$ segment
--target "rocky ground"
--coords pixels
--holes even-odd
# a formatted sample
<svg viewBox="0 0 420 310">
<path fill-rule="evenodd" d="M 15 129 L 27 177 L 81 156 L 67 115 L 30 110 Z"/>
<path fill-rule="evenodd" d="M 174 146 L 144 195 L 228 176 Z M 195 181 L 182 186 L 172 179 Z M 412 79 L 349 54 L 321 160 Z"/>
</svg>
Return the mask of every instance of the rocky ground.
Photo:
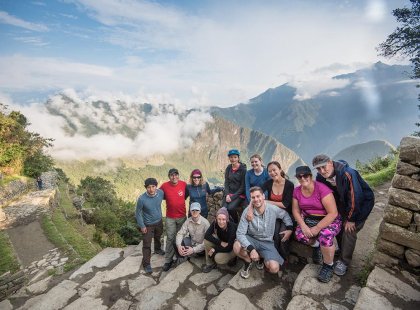
<svg viewBox="0 0 420 310">
<path fill-rule="evenodd" d="M 163 256 L 152 255 L 152 265 L 154 272 L 150 275 L 146 275 L 141 267 L 141 246 L 130 246 L 124 249 L 107 248 L 75 271 L 64 274 L 52 276 L 52 268 L 62 274 L 62 267 L 67 259 L 49 245 L 36 233 L 27 233 L 39 231 L 35 220 L 29 223 L 23 220 L 23 225 L 13 225 L 10 231 L 17 228 L 27 229 L 26 233 L 19 238 L 11 237 L 13 244 L 31 241 L 41 249 L 39 253 L 32 254 L 15 247 L 29 279 L 27 285 L 15 294 L 0 303 L 0 309 L 226 309 L 369 309 L 418 309 L 420 305 L 420 286 L 417 278 L 407 273 L 376 267 L 367 280 L 367 286 L 361 289 L 359 278 L 372 251 L 387 198 L 388 183 L 375 190 L 376 198 L 376 205 L 360 235 L 352 265 L 347 275 L 343 277 L 334 276 L 330 283 L 322 284 L 315 279 L 320 266 L 309 264 L 291 264 L 277 275 L 271 275 L 253 268 L 249 279 L 242 279 L 238 271 L 241 267 L 241 262 L 234 268 L 227 268 L 216 269 L 207 274 L 201 273 L 204 258 L 194 258 L 181 264 L 168 272 L 162 272 Z M 30 204 L 22 204 L 21 208 L 33 209 Z M 5 212 L 10 215 L 14 213 L 6 208 Z M 44 200 L 44 207 L 50 203 Z M 21 214 L 23 210 L 13 214 Z M 34 213 L 28 213 L 31 218 Z"/>
</svg>

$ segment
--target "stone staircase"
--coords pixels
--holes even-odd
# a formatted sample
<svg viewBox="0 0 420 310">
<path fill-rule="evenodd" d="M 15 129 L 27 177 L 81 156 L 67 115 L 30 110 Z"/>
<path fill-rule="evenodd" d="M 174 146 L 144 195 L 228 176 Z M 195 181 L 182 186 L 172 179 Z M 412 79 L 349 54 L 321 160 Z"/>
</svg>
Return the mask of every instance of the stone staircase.
<svg viewBox="0 0 420 310">
<path fill-rule="evenodd" d="M 401 272 L 378 267 L 373 270 L 368 279 L 367 286 L 362 289 L 354 284 L 336 276 L 327 284 L 319 283 L 316 278 L 319 266 L 308 264 L 299 272 L 303 265 L 293 264 L 275 276 L 253 268 L 249 279 L 242 279 L 239 274 L 240 263 L 234 268 L 215 269 L 208 273 L 202 273 L 201 268 L 204 263 L 204 258 L 192 258 L 167 272 L 160 271 L 165 259 L 161 256 L 153 254 L 151 263 L 154 271 L 151 275 L 146 275 L 141 267 L 142 254 L 140 245 L 123 248 L 106 248 L 89 261 L 74 271 L 56 278 L 47 274 L 41 275 L 8 299 L 0 302 L 0 309 L 133 309 L 302 309 L 420 309 L 420 286 L 417 278 L 405 271 Z"/>
</svg>

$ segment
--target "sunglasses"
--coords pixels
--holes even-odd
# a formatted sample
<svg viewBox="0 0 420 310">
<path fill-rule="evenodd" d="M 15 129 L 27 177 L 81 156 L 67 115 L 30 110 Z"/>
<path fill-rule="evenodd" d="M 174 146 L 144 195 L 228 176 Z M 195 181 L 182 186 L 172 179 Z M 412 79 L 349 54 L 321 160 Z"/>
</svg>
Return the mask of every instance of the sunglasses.
<svg viewBox="0 0 420 310">
<path fill-rule="evenodd" d="M 192 179 L 201 179 L 201 176 L 192 176 Z"/>
<path fill-rule="evenodd" d="M 307 179 L 308 178 L 312 175 L 310 174 L 300 174 L 302 175 L 298 175 L 295 177 L 299 180 L 301 180 L 303 178 Z"/>
</svg>

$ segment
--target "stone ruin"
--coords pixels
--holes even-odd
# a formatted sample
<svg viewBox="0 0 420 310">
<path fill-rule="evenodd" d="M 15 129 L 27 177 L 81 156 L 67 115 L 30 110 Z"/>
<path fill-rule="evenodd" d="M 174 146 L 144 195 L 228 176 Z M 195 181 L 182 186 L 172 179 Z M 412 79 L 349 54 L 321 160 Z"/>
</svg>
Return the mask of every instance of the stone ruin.
<svg viewBox="0 0 420 310">
<path fill-rule="evenodd" d="M 393 178 L 391 187 L 389 190 L 389 197 L 388 204 L 385 209 L 384 216 L 377 241 L 377 247 L 373 259 L 373 264 L 381 264 L 390 267 L 398 265 L 404 269 L 418 273 L 420 270 L 420 166 L 420 138 L 416 137 L 404 137 L 400 144 L 400 155 L 396 173 Z"/>
</svg>

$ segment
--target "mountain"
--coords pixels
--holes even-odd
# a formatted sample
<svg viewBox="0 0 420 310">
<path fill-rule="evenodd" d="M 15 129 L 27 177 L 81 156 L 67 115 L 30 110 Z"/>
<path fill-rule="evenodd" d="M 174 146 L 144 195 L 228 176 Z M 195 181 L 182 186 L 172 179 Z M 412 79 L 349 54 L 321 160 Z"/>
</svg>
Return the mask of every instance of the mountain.
<svg viewBox="0 0 420 310">
<path fill-rule="evenodd" d="M 353 145 L 342 150 L 332 157 L 335 160 L 344 159 L 348 162 L 351 167 L 355 167 L 357 160 L 364 164 L 368 162 L 372 159 L 376 157 L 383 157 L 389 155 L 390 151 L 394 151 L 395 147 L 387 141 L 379 140 L 375 140 L 364 143 Z"/>
<path fill-rule="evenodd" d="M 415 128 L 414 123 L 418 121 L 417 94 L 416 83 L 408 78 L 412 68 L 408 66 L 388 65 L 378 62 L 372 66 L 349 74 L 335 76 L 333 80 L 347 82 L 344 87 L 331 89 L 323 91 L 311 98 L 299 100 L 297 89 L 289 84 L 285 84 L 276 88 L 272 88 L 252 99 L 246 104 L 242 103 L 229 108 L 213 108 L 211 112 L 244 127 L 248 127 L 264 133 L 273 137 L 294 151 L 306 162 L 310 162 L 313 156 L 318 153 L 334 154 L 348 146 L 371 140 L 386 140 L 397 146 L 402 137 L 413 132 Z"/>
<path fill-rule="evenodd" d="M 61 119 L 61 128 L 67 136 L 73 136 L 72 144 L 67 147 L 76 149 L 78 141 L 88 137 L 92 139 L 105 135 L 104 141 L 115 139 L 128 139 L 138 148 L 150 149 L 149 142 L 138 138 L 144 131 L 149 132 L 151 124 L 155 131 L 151 133 L 157 136 L 151 143 L 163 150 L 169 141 L 158 141 L 162 137 L 156 124 L 165 126 L 164 122 L 169 115 L 171 120 L 177 122 L 177 127 L 184 126 L 179 130 L 181 148 L 174 151 L 166 152 L 135 153 L 117 157 L 99 159 L 80 154 L 78 159 L 56 159 L 57 166 L 63 169 L 73 183 L 77 184 L 80 180 L 87 176 L 99 176 L 112 181 L 115 185 L 119 196 L 125 199 L 133 200 L 143 189 L 144 180 L 148 177 L 156 177 L 160 182 L 167 181 L 167 171 L 173 167 L 179 168 L 181 179 L 186 180 L 193 169 L 197 168 L 201 169 L 205 177 L 213 184 L 223 184 L 224 170 L 228 163 L 227 150 L 234 148 L 241 150 L 241 160 L 249 166 L 249 157 L 256 152 L 261 155 L 265 163 L 274 160 L 278 160 L 289 175 L 293 175 L 295 166 L 305 164 L 293 151 L 281 144 L 275 139 L 260 132 L 250 129 L 241 127 L 231 122 L 216 116 L 212 117 L 208 113 L 189 110 L 177 110 L 174 106 L 164 105 L 155 106 L 148 104 L 117 102 L 91 101 L 79 102 L 69 96 L 59 94 L 46 103 L 46 110 L 52 115 Z M 195 131 L 196 124 L 201 124 L 200 130 Z M 163 127 L 163 131 L 168 135 L 167 128 Z M 127 145 L 124 141 L 120 145 Z"/>
</svg>

